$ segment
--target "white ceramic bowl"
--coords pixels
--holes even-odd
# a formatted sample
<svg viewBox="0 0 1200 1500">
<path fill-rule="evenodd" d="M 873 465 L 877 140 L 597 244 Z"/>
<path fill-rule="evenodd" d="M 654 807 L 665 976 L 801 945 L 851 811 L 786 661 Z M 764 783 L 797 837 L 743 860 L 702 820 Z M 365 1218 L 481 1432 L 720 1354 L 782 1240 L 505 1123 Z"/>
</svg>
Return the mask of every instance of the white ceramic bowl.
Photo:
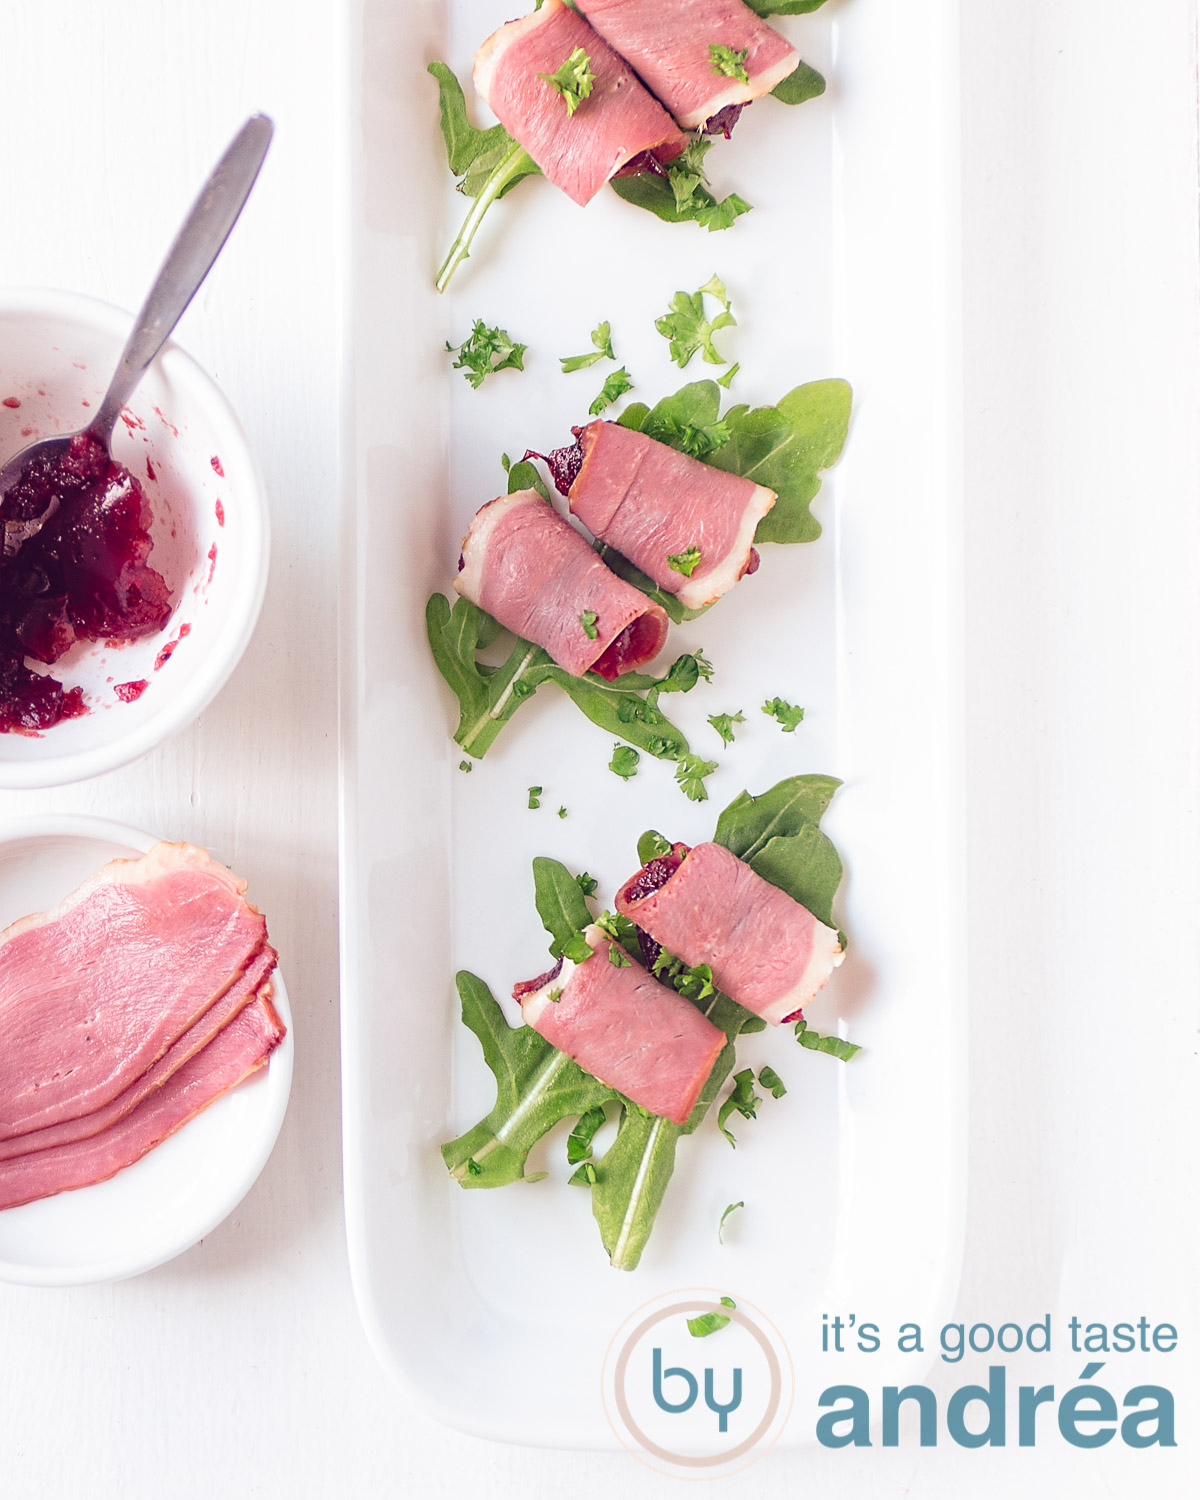
<svg viewBox="0 0 1200 1500">
<path fill-rule="evenodd" d="M 289 1032 L 272 1053 L 267 1068 L 218 1099 L 137 1162 L 102 1183 L 0 1211 L 0 1281 L 46 1286 L 73 1286 L 126 1278 L 160 1264 L 194 1245 L 229 1215 L 255 1182 L 274 1146 L 287 1107 L 293 1064 L 292 1018 L 282 977 L 276 969 L 272 1000 Z M 29 912 L 47 909 L 111 859 L 138 857 L 157 841 L 152 835 L 107 820 L 65 815 L 9 821 L 0 828 L 0 929 Z"/>
<path fill-rule="evenodd" d="M 90 711 L 36 736 L 0 733 L 0 787 L 43 788 L 92 777 L 134 760 L 195 719 L 225 683 L 253 633 L 265 589 L 269 547 L 268 511 L 261 476 L 238 419 L 210 377 L 182 350 L 169 342 L 146 373 L 113 437 L 113 456 L 141 481 L 154 511 L 152 563 L 170 586 L 174 610 L 164 632 L 123 646 L 79 642 L 50 670 L 68 687 L 81 686 Z M 52 290 L 0 291 L 0 463 L 34 438 L 84 427 L 103 396 L 132 321 L 131 315 L 91 299 Z M 126 702 L 116 691 L 122 684 L 148 683 L 141 696 Z"/>
</svg>

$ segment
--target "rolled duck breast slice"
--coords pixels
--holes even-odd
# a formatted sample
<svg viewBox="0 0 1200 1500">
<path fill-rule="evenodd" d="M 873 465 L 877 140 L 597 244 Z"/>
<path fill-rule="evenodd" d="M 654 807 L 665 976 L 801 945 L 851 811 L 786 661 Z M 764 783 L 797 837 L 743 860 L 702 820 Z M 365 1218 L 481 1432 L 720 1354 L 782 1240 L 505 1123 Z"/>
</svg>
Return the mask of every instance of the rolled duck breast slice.
<svg viewBox="0 0 1200 1500">
<path fill-rule="evenodd" d="M 686 130 L 700 129 L 723 109 L 760 99 L 794 71 L 801 60 L 792 45 L 740 0 L 676 0 L 667 6 L 656 0 L 579 0 L 579 7 L 597 32 L 627 61 L 647 87 Z M 709 47 L 724 48 L 725 72 Z M 747 82 L 728 74 L 744 70 Z"/>
<path fill-rule="evenodd" d="M 96 1135 L 81 1140 L 33 1152 L 0 1163 L 0 1210 L 104 1181 L 135 1162 L 214 1101 L 261 1068 L 287 1032 L 269 999 L 260 995 L 158 1089 L 153 1091 L 122 1119 Z"/>
<path fill-rule="evenodd" d="M 106 1105 L 145 1072 L 185 1031 L 235 984 L 267 940 L 264 918 L 243 899 L 245 883 L 195 845 L 160 843 L 139 859 L 112 861 L 52 910 L 20 919 L 0 936 L 0 1140 L 73 1119 Z"/>
<path fill-rule="evenodd" d="M 473 75 L 476 91 L 550 180 L 577 203 L 584 206 L 614 176 L 643 153 L 667 162 L 684 150 L 686 139 L 662 105 L 643 87 L 625 61 L 614 52 L 580 14 L 556 0 L 546 0 L 538 10 L 502 26 L 476 52 Z M 587 54 L 594 79 L 590 93 L 569 114 L 565 98 L 543 75 L 554 75 L 577 47 Z"/>
<path fill-rule="evenodd" d="M 99 1133 L 123 1118 L 151 1093 L 162 1085 L 255 999 L 271 997 L 270 977 L 277 964 L 277 953 L 265 943 L 248 968 L 225 994 L 218 1000 L 190 1027 L 134 1082 L 107 1104 L 90 1113 L 0 1142 L 0 1162 L 36 1151 L 85 1139 Z"/>
<path fill-rule="evenodd" d="M 581 460 L 568 492 L 571 510 L 594 535 L 612 547 L 688 608 L 700 608 L 715 601 L 758 564 L 753 542 L 756 527 L 777 501 L 773 490 L 715 468 L 619 423 L 597 420 L 578 430 L 577 439 Z"/>
<path fill-rule="evenodd" d="M 617 894 L 616 907 L 661 946 L 690 966 L 709 964 L 717 988 L 770 1023 L 777 1024 L 796 1015 L 824 985 L 844 957 L 838 933 L 719 844 L 705 842 L 690 849 L 674 845 L 675 857 L 657 862 L 657 872 L 645 865 Z"/>
<path fill-rule="evenodd" d="M 595 1077 L 648 1110 L 681 1125 L 686 1122 L 726 1040 L 724 1033 L 687 1001 L 632 960 L 618 967 L 608 959 L 612 940 L 594 923 L 583 931 L 594 955 L 579 965 L 566 958 L 532 990 L 521 984 L 515 990 L 526 1023 Z"/>
<path fill-rule="evenodd" d="M 607 568 L 581 534 L 534 490 L 522 490 L 490 502 L 477 513 L 463 541 L 456 590 L 515 633 L 543 647 L 559 666 L 577 677 L 593 670 L 608 680 L 649 664 L 665 644 L 669 622 L 664 610 Z"/>
</svg>

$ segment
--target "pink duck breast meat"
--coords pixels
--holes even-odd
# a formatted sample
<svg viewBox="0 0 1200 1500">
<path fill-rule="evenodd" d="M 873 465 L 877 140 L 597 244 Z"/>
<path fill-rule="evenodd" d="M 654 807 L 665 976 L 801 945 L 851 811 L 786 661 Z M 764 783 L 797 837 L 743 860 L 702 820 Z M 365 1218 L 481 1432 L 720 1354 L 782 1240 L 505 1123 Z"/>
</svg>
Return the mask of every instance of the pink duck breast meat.
<svg viewBox="0 0 1200 1500">
<path fill-rule="evenodd" d="M 524 1021 L 592 1075 L 655 1114 L 681 1125 L 686 1122 L 726 1040 L 724 1033 L 690 1003 L 634 962 L 617 967 L 609 960 L 610 938 L 593 924 L 583 931 L 594 956 L 579 965 L 564 957 L 558 968 L 537 982 L 535 990 L 520 984 L 513 993 L 521 1002 Z"/>
<path fill-rule="evenodd" d="M 658 0 L 580 0 L 580 7 L 592 25 L 628 63 L 684 129 L 699 129 L 723 109 L 751 102 L 768 93 L 795 70 L 800 60 L 794 48 L 740 0 L 675 0 L 667 5 Z M 709 50 L 712 44 L 725 49 L 725 72 Z"/>
<path fill-rule="evenodd" d="M 74 1119 L 105 1106 L 135 1081 L 241 978 L 267 940 L 264 918 L 242 898 L 245 884 L 201 849 L 191 845 L 160 843 L 140 859 L 112 861 L 51 911 L 25 918 L 0 933 L 0 1141 Z"/>
<path fill-rule="evenodd" d="M 578 13 L 556 0 L 546 0 L 540 9 L 503 26 L 484 42 L 476 54 L 473 74 L 476 90 L 507 130 L 533 158 L 546 177 L 578 204 L 585 205 L 614 176 L 645 152 L 664 162 L 682 152 L 687 141 L 665 109 L 645 89 L 628 66 Z M 594 78 L 590 92 L 570 114 L 564 97 L 543 75 L 554 75 L 578 47 L 586 52 Z"/>
<path fill-rule="evenodd" d="M 576 677 L 593 670 L 610 681 L 624 671 L 639 669 L 652 661 L 664 645 L 669 625 L 665 611 L 608 569 L 585 540 L 536 490 L 524 490 L 496 499 L 479 510 L 464 539 L 455 589 L 518 635 L 541 646 L 562 668 Z"/>
<path fill-rule="evenodd" d="M 577 432 L 581 463 L 569 490 L 570 509 L 594 535 L 612 547 L 690 609 L 714 602 L 758 563 L 752 544 L 757 525 L 776 502 L 775 492 L 739 476 L 716 469 L 647 436 L 612 422 L 594 421 Z"/>
<path fill-rule="evenodd" d="M 774 1025 L 796 1015 L 824 985 L 843 958 L 838 934 L 782 890 L 771 884 L 720 844 L 706 843 L 694 847 L 674 846 L 681 859 L 653 861 L 623 886 L 616 899 L 617 908 L 662 947 L 689 965 L 708 964 L 717 989 Z"/>
</svg>

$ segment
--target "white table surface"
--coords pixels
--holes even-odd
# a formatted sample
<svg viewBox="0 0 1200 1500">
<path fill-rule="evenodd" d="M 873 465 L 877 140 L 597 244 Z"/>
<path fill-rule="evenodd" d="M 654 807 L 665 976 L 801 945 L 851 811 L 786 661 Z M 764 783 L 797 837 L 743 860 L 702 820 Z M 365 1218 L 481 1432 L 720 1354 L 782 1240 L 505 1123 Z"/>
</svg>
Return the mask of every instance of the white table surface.
<svg viewBox="0 0 1200 1500">
<path fill-rule="evenodd" d="M 1065 1297 L 1109 1315 L 1170 1318 L 1191 1341 L 1166 1372 L 1179 1400 L 1181 1446 L 1172 1452 L 870 1449 L 768 1456 L 743 1480 L 763 1496 L 958 1496 L 1194 1494 L 1198 1236 L 1196 1230 L 1197 843 L 1198 524 L 1195 0 L 1161 0 L 1136 12 L 1115 0 L 1013 0 L 1003 7 L 964 5 L 966 416 L 972 986 L 971 1197 L 961 1316 L 1038 1316 Z M 295 1014 L 296 1072 L 290 1111 L 273 1158 L 240 1209 L 202 1244 L 157 1272 L 117 1285 L 62 1293 L 0 1287 L 0 1495 L 6 1500 L 215 1496 L 664 1494 L 674 1487 L 622 1455 L 572 1455 L 491 1445 L 439 1428 L 413 1409 L 377 1367 L 359 1326 L 348 1277 L 340 1199 L 336 901 L 337 781 L 334 553 L 337 543 L 340 271 L 341 7 L 330 0 L 182 3 L 0 3 L 1 283 L 64 286 L 134 307 L 200 179 L 245 113 L 268 110 L 279 133 L 256 197 L 179 335 L 231 396 L 263 461 L 275 511 L 272 575 L 261 625 L 234 679 L 194 727 L 135 767 L 56 793 L 0 795 L 0 816 L 45 809 L 93 812 L 208 845 L 249 879 L 282 955 Z"/>
</svg>

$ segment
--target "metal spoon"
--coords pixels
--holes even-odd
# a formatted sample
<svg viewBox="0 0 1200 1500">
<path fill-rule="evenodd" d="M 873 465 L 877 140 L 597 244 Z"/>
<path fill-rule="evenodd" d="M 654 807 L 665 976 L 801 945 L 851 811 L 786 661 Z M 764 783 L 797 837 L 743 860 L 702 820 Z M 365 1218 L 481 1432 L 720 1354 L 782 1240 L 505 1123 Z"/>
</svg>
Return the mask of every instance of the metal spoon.
<svg viewBox="0 0 1200 1500">
<path fill-rule="evenodd" d="M 254 185 L 273 134 L 273 123 L 266 115 L 256 114 L 248 118 L 210 175 L 176 237 L 130 333 L 110 385 L 94 418 L 83 430 L 108 448 L 119 414 L 200 287 L 224 245 Z M 35 458 L 54 458 L 65 452 L 76 433 L 67 433 L 33 441 L 0 468 L 0 503 L 27 465 Z M 38 533 L 59 506 L 57 495 L 38 518 L 3 521 L 3 558 L 11 558 L 25 542 Z"/>
</svg>

